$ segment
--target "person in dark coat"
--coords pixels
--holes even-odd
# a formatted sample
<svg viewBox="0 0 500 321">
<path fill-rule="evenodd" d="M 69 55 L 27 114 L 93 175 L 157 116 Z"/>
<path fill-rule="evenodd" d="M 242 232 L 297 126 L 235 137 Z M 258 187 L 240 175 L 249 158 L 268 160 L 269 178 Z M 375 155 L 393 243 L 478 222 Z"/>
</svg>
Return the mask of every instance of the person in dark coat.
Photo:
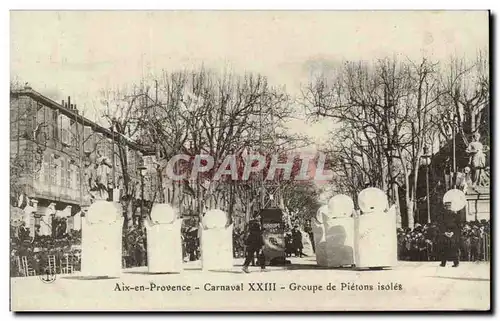
<svg viewBox="0 0 500 321">
<path fill-rule="evenodd" d="M 457 267 L 459 264 L 459 257 L 460 237 L 461 233 L 460 224 L 460 216 L 458 213 L 454 212 L 449 209 L 451 204 L 445 204 L 445 210 L 443 213 L 441 222 L 440 227 L 440 234 L 439 238 L 440 242 L 440 256 L 441 262 L 440 266 L 445 267 L 448 260 L 453 261 L 453 267 Z"/>
<path fill-rule="evenodd" d="M 245 261 L 243 265 L 243 270 L 245 273 L 249 273 L 248 267 L 253 260 L 256 253 L 260 253 L 259 258 L 261 270 L 265 270 L 265 259 L 263 255 L 262 251 L 264 244 L 262 232 L 260 225 L 256 220 L 250 223 L 249 229 L 249 233 L 246 240 L 246 246 L 247 248 Z"/>
<path fill-rule="evenodd" d="M 292 245 L 295 251 L 295 257 L 300 256 L 302 259 L 303 253 L 302 233 L 299 230 L 297 225 L 295 225 L 292 231 Z"/>
</svg>

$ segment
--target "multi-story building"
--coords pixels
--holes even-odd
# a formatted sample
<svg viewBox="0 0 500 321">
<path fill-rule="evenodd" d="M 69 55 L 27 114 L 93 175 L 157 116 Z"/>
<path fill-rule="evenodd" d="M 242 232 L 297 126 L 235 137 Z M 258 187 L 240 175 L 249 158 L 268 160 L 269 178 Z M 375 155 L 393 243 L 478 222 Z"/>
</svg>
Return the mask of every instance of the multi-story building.
<svg viewBox="0 0 500 321">
<path fill-rule="evenodd" d="M 118 190 L 122 185 L 122 164 L 120 160 L 118 143 L 126 148 L 128 172 L 132 181 L 140 188 L 140 175 L 137 169 L 145 152 L 145 148 L 127 139 L 121 139 L 111 130 L 103 127 L 83 116 L 77 108 L 76 104 L 71 103 L 70 97 L 65 101 L 58 103 L 28 87 L 23 89 L 11 90 L 10 117 L 11 190 L 20 191 L 29 198 L 35 210 L 35 217 L 44 215 L 49 207 L 59 211 L 71 211 L 72 217 L 90 204 L 87 183 L 84 168 L 99 154 L 105 156 L 112 162 L 112 185 Z M 145 198 L 149 198 L 150 189 L 146 188 Z M 38 223 L 32 222 L 31 230 Z M 142 195 L 137 192 L 137 198 Z"/>
</svg>

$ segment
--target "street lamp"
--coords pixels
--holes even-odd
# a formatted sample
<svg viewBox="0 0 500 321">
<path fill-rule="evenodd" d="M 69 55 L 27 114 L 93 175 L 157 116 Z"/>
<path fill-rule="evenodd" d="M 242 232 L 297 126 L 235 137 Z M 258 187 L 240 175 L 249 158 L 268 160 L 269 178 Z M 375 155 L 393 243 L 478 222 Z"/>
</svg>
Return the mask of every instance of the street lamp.
<svg viewBox="0 0 500 321">
<path fill-rule="evenodd" d="M 146 174 L 147 168 L 144 164 L 144 160 L 142 160 L 137 168 L 137 169 L 141 178 L 141 217 L 138 223 L 139 226 L 141 226 L 142 219 L 144 219 L 144 178 Z"/>
<path fill-rule="evenodd" d="M 422 163 L 426 168 L 426 189 L 427 209 L 427 222 L 430 223 L 431 221 L 430 209 L 429 182 L 429 169 L 431 162 L 431 155 L 427 146 L 425 146 L 424 149 L 424 153 L 422 156 Z"/>
<path fill-rule="evenodd" d="M 452 167 L 453 171 L 452 182 L 453 188 L 456 188 L 457 175 L 456 160 L 456 130 L 458 127 L 458 119 L 457 115 L 453 113 L 452 116 L 453 120 L 452 121 L 452 163 L 453 161 Z"/>
</svg>

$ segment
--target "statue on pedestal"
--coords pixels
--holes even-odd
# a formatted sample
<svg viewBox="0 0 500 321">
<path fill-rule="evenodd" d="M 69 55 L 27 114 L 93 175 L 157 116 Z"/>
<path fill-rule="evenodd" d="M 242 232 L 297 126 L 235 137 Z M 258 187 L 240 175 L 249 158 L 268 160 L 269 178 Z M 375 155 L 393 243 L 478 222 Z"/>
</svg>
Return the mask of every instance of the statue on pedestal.
<svg viewBox="0 0 500 321">
<path fill-rule="evenodd" d="M 478 185 L 481 185 L 481 177 L 484 171 L 486 164 L 485 149 L 488 148 L 479 141 L 480 137 L 480 133 L 474 133 L 472 140 L 469 144 L 466 150 L 466 153 L 469 154 L 469 162 L 472 169 L 472 186 L 473 188 Z"/>
<path fill-rule="evenodd" d="M 109 200 L 109 179 L 110 173 L 112 166 L 109 160 L 105 157 L 98 151 L 96 160 L 93 164 L 91 163 L 89 167 L 88 180 L 89 178 L 89 192 L 93 201 L 98 200 Z"/>
</svg>

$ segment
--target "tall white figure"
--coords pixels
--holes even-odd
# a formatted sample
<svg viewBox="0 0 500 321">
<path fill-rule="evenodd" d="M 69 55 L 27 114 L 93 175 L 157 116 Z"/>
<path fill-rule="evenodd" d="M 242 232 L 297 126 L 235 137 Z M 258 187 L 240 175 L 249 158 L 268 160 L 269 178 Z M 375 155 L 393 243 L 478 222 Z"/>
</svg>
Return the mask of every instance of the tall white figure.
<svg viewBox="0 0 500 321">
<path fill-rule="evenodd" d="M 179 273 L 182 269 L 182 254 L 181 229 L 182 219 L 178 219 L 176 210 L 169 204 L 155 204 L 152 209 L 151 214 L 151 220 L 147 219 L 144 223 L 147 234 L 147 251 L 148 269 L 150 273 Z"/>
<path fill-rule="evenodd" d="M 311 221 L 311 227 L 313 232 L 315 249 L 316 261 L 319 266 L 326 267 L 327 265 L 326 243 L 325 232 L 325 228 L 323 222 L 324 217 L 328 211 L 328 205 L 324 205 L 319 208 L 315 217 Z"/>
<path fill-rule="evenodd" d="M 346 195 L 340 194 L 333 197 L 328 204 L 328 209 L 323 219 L 325 230 L 327 265 L 329 267 L 336 267 L 351 266 L 355 264 L 355 244 L 354 219 L 351 217 L 354 211 L 354 204 L 351 198 Z"/>
<path fill-rule="evenodd" d="M 227 226 L 227 217 L 226 213 L 217 209 L 207 211 L 200 225 L 200 236 L 201 250 L 202 266 L 203 270 L 225 270 L 233 268 L 233 239 L 233 225 Z"/>
<path fill-rule="evenodd" d="M 358 196 L 358 202 L 360 209 L 360 215 L 357 219 L 357 231 L 356 236 L 357 240 L 356 259 L 356 266 L 362 268 L 378 268 L 391 267 L 397 264 L 397 239 L 396 212 L 394 206 L 390 208 L 387 197 L 382 190 L 375 188 L 367 188 L 360 192 Z"/>
<path fill-rule="evenodd" d="M 73 230 L 78 231 L 82 230 L 81 229 L 82 223 L 82 219 L 81 214 L 82 216 L 82 210 L 81 210 L 73 216 L 73 227 L 72 225 Z"/>
<path fill-rule="evenodd" d="M 89 208 L 82 222 L 82 243 L 81 266 L 82 275 L 94 277 L 106 276 L 111 277 L 120 275 L 122 267 L 122 235 L 123 217 L 121 214 L 120 204 L 101 200 L 96 200 Z"/>
<path fill-rule="evenodd" d="M 56 214 L 55 203 L 50 203 L 48 207 L 46 209 L 43 216 L 41 217 L 40 222 L 40 226 L 39 235 L 42 236 L 51 236 L 52 234 L 52 220 L 53 216 L 51 216 Z"/>
<path fill-rule="evenodd" d="M 29 204 L 24 208 L 23 213 L 24 213 L 23 218 L 24 223 L 25 221 L 25 226 L 28 228 L 32 227 L 31 226 L 32 219 L 35 212 L 36 211 L 34 207 Z"/>
</svg>

